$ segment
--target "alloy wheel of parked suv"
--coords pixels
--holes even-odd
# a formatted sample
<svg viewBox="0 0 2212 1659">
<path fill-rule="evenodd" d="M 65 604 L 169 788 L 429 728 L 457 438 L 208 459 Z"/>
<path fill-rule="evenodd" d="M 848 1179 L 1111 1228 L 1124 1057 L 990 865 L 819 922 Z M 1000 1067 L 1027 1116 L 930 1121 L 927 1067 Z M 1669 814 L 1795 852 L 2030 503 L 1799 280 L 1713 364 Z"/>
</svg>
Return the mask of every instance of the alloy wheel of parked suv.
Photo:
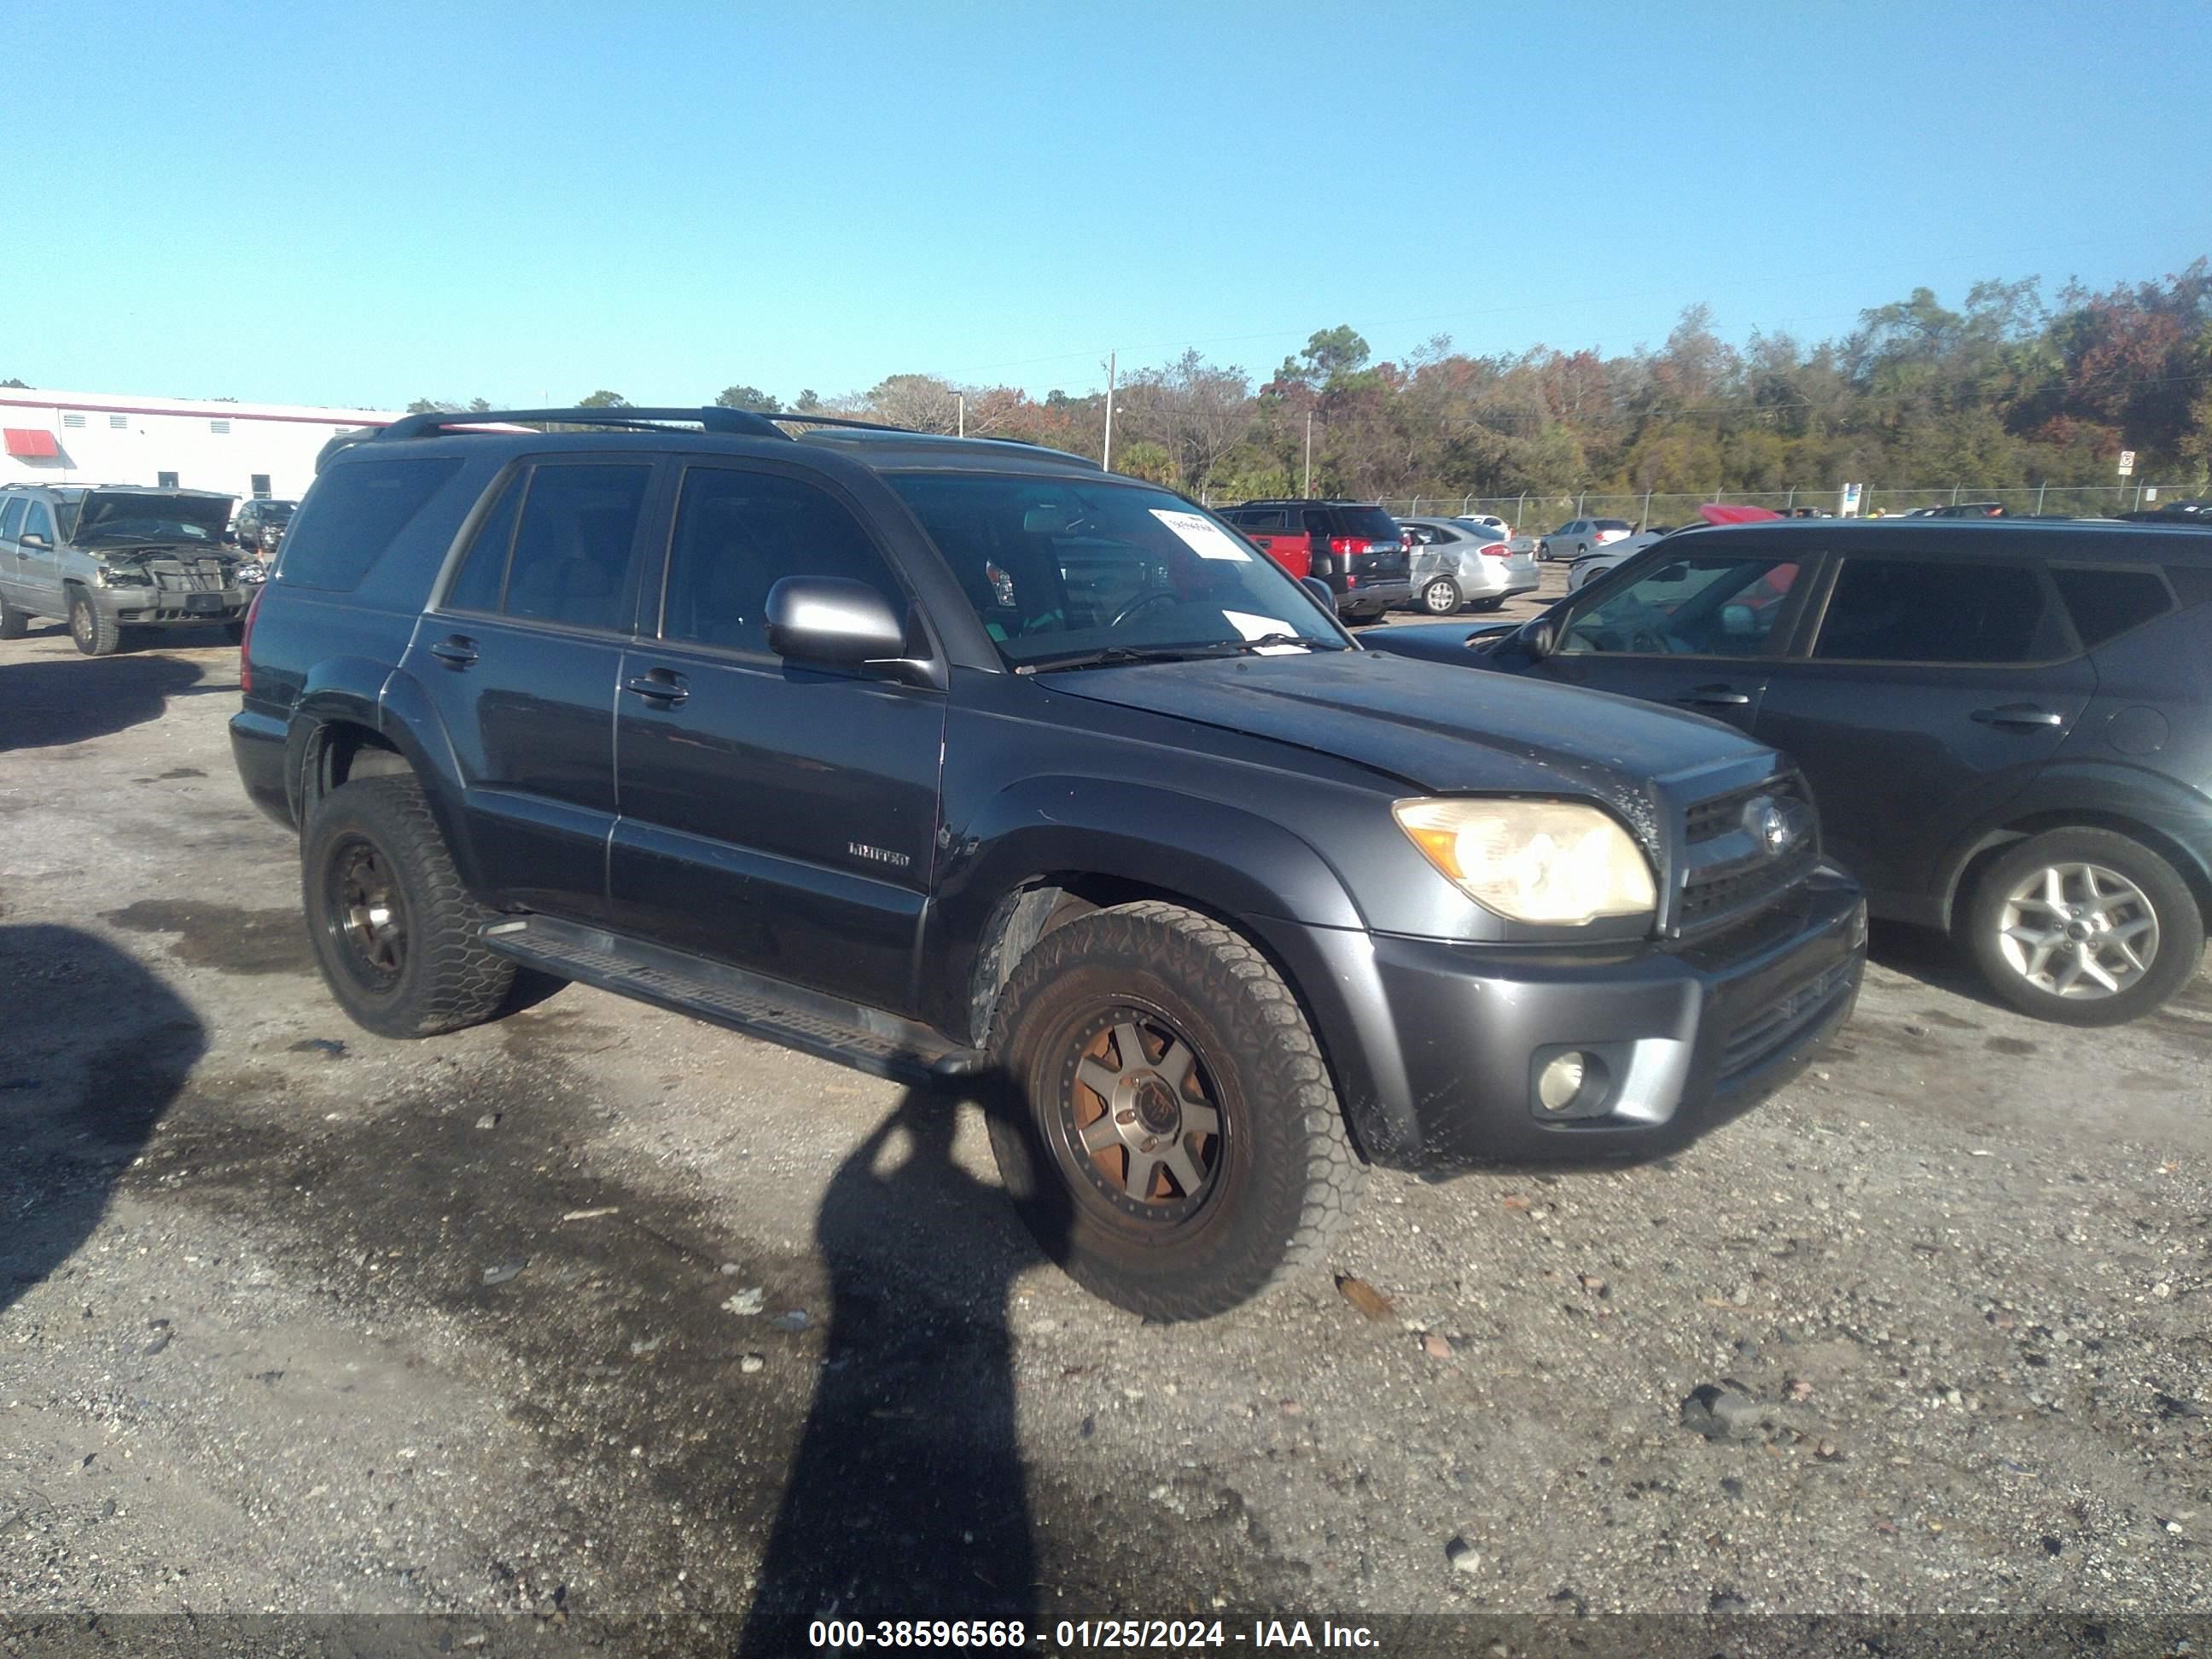
<svg viewBox="0 0 2212 1659">
<path fill-rule="evenodd" d="M 1980 883 L 1969 924 L 1977 963 L 1998 994 L 2021 1011 L 2053 1021 L 2086 1026 L 2123 1023 L 2162 1004 L 2196 971 L 2203 947 L 2203 918 L 2195 897 L 2166 860 L 2128 838 L 2108 831 L 2082 829 L 2057 830 L 2027 839 L 1990 866 Z"/>
<path fill-rule="evenodd" d="M 1079 1282 L 1106 1300 L 1158 1320 L 1202 1319 L 1249 1301 L 1322 1252 L 1363 1179 L 1320 1048 L 1294 998 L 1268 961 L 1229 927 L 1182 908 L 1149 900 L 1091 913 L 1053 929 L 1021 960 L 997 1007 L 992 1049 L 999 1068 L 989 1133 L 1006 1187 L 1043 1249 Z"/>
</svg>

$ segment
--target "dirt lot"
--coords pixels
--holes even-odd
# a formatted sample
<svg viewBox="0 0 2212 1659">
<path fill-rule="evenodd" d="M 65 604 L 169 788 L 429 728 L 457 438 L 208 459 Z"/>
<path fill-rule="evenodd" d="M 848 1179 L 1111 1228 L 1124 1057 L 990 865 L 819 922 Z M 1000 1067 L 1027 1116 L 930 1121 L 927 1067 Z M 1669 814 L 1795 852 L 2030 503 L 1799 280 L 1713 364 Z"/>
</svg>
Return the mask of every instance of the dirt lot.
<svg viewBox="0 0 2212 1659">
<path fill-rule="evenodd" d="M 235 654 L 214 644 L 86 661 L 49 629 L 0 653 L 0 1607 L 31 1610 L 743 1612 L 765 1575 L 776 1606 L 877 1616 L 1022 1607 L 1042 1618 L 1274 1607 L 1382 1611 L 2212 1609 L 2212 982 L 2132 1029 L 2086 1034 L 2033 1024 L 1984 1003 L 1933 944 L 1883 934 L 1856 1024 L 1799 1085 L 1682 1157 L 1631 1171 L 1378 1177 L 1335 1262 L 1391 1301 L 1369 1319 L 1325 1276 L 1204 1328 L 1148 1327 L 1089 1299 L 1037 1259 L 1002 1206 L 974 1110 L 574 988 L 500 1024 L 415 1045 L 377 1041 L 344 1024 L 315 980 L 301 930 L 293 842 L 245 805 L 225 744 Z M 1706 1428 L 1685 1426 L 1684 1400 L 1708 1383 L 1742 1390 Z"/>
</svg>

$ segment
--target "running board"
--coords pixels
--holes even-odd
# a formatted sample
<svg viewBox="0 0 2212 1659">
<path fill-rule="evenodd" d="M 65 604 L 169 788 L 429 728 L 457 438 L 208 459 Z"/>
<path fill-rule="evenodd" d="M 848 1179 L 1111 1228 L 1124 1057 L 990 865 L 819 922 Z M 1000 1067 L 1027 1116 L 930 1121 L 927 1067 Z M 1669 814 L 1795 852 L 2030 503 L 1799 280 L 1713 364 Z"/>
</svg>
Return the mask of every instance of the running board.
<svg viewBox="0 0 2212 1659">
<path fill-rule="evenodd" d="M 952 1043 L 933 1030 L 898 1016 L 624 935 L 537 915 L 507 918 L 487 925 L 480 934 L 487 946 L 528 967 L 718 1024 L 731 1030 L 899 1082 L 915 1082 L 972 1073 L 985 1063 L 982 1052 Z"/>
</svg>

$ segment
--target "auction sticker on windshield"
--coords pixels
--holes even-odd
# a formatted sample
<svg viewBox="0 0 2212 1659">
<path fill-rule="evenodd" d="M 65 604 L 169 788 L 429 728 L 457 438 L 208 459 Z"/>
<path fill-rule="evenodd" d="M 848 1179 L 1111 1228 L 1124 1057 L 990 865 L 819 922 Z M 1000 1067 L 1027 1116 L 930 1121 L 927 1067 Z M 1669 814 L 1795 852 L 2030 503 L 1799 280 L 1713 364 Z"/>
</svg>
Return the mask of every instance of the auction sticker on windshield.
<svg viewBox="0 0 2212 1659">
<path fill-rule="evenodd" d="M 1151 508 L 1153 516 L 1201 557 L 1248 562 L 1252 556 L 1212 522 L 1195 513 Z"/>
</svg>

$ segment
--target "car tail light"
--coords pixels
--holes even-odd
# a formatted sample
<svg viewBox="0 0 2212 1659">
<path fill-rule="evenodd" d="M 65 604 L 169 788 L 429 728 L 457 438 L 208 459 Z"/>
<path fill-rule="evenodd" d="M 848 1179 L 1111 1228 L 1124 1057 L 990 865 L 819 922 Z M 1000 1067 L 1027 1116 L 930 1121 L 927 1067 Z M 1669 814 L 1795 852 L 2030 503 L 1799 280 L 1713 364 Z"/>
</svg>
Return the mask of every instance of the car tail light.
<svg viewBox="0 0 2212 1659">
<path fill-rule="evenodd" d="M 242 696 L 252 692 L 251 651 L 253 630 L 258 611 L 269 585 L 265 582 L 257 588 L 248 605 L 241 631 L 240 651 L 240 689 Z"/>
<path fill-rule="evenodd" d="M 1504 541 L 1501 540 L 1481 544 L 1480 550 L 1483 556 L 1503 558 L 1510 556 L 1510 550 Z"/>
<path fill-rule="evenodd" d="M 1332 552 L 1342 557 L 1350 557 L 1366 554 L 1370 550 L 1370 544 L 1366 538 L 1354 537 L 1340 537 L 1332 538 L 1329 544 Z"/>
</svg>

